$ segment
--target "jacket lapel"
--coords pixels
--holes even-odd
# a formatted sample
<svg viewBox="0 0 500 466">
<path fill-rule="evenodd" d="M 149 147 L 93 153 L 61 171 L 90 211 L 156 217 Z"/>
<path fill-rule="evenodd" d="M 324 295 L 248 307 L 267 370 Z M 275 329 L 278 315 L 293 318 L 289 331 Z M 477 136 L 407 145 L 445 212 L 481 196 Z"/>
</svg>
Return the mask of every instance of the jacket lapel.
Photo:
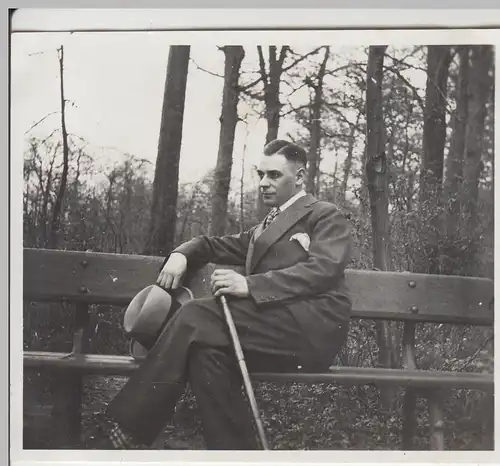
<svg viewBox="0 0 500 466">
<path fill-rule="evenodd" d="M 258 238 L 262 232 L 263 228 L 263 223 L 260 223 L 255 230 L 250 240 L 250 241 L 247 253 L 246 260 L 245 269 L 246 275 L 249 275 L 251 270 L 251 261 L 253 254 L 254 251 L 256 238 Z"/>
<path fill-rule="evenodd" d="M 254 234 L 255 241 L 253 238 L 249 247 L 247 258 L 247 264 L 246 268 L 247 274 L 251 273 L 270 247 L 311 210 L 311 205 L 318 201 L 313 196 L 309 194 L 300 198 L 293 204 L 278 216 L 274 222 L 262 232 L 262 223 Z"/>
</svg>

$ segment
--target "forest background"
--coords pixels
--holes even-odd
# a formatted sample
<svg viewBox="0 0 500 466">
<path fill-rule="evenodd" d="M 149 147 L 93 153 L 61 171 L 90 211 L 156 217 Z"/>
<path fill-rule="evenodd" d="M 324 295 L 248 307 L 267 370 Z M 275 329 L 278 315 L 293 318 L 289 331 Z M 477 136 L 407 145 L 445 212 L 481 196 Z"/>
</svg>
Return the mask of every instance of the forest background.
<svg viewBox="0 0 500 466">
<path fill-rule="evenodd" d="M 160 255 L 195 235 L 235 233 L 253 225 L 266 215 L 257 195 L 254 166 L 266 142 L 280 136 L 306 146 L 309 158 L 308 191 L 339 206 L 353 225 L 355 249 L 350 268 L 493 277 L 494 194 L 494 48 L 488 45 L 320 46 L 170 46 L 161 42 L 161 34 L 145 34 L 135 42 L 120 36 L 48 35 L 41 39 L 17 34 L 13 39 L 13 126 L 23 137 L 23 247 Z M 260 384 L 257 391 L 274 448 L 399 449 L 401 394 L 389 398 L 374 387 L 343 387 L 332 385 Z M 416 339 L 421 369 L 493 371 L 493 329 L 420 324 Z M 348 344 L 334 363 L 355 366 L 400 367 L 399 325 L 361 320 L 352 324 Z M 65 351 L 71 347 L 67 308 L 24 305 L 24 348 Z M 446 438 L 452 449 L 481 449 L 481 393 L 457 389 L 447 402 Z M 33 446 L 50 447 L 50 429 L 36 429 L 50 406 L 50 381 L 37 374 L 25 376 L 25 440 Z M 127 354 L 127 345 L 117 308 L 98 307 L 92 352 Z M 176 416 L 177 429 L 166 427 L 170 444 L 192 448 L 202 448 L 195 403 L 189 393 Z M 124 384 L 122 378 L 87 378 L 86 421 Z M 417 448 L 428 449 L 428 412 L 419 404 Z"/>
</svg>

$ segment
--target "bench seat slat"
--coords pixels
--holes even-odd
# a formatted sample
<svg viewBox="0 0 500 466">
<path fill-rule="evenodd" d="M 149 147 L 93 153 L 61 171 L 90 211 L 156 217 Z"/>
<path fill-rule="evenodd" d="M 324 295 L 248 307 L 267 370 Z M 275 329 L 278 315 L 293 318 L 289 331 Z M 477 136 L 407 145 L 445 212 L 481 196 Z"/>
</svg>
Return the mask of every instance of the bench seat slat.
<svg viewBox="0 0 500 466">
<path fill-rule="evenodd" d="M 443 323 L 493 325 L 493 280 L 480 278 L 356 270 L 346 270 L 346 278 L 353 304 L 353 317 L 361 318 Z M 85 302 L 92 304 L 110 304 L 125 305 L 144 287 L 155 282 L 163 258 L 146 256 L 35 249 L 24 249 L 24 299 L 34 301 L 58 301 L 62 299 Z M 210 264 L 195 275 L 188 284 L 196 297 L 209 296 L 209 278 L 216 265 Z M 239 266 L 230 268 L 242 270 Z"/>
<path fill-rule="evenodd" d="M 488 390 L 493 387 L 493 374 L 484 374 L 461 372 L 435 371 L 413 371 L 396 369 L 341 367 L 332 366 L 328 373 L 280 373 L 252 374 L 252 380 L 275 382 L 295 381 L 299 382 L 318 383 L 322 382 L 355 385 L 374 383 L 385 383 L 403 386 L 438 388 L 463 388 Z M 127 376 L 137 369 L 139 362 L 128 356 L 119 356 L 88 354 L 68 358 L 64 358 L 64 353 L 58 353 L 26 351 L 24 355 L 24 366 L 28 369 L 40 370 L 55 369 L 71 369 L 76 370 L 80 373 L 110 375 L 123 375 Z"/>
</svg>

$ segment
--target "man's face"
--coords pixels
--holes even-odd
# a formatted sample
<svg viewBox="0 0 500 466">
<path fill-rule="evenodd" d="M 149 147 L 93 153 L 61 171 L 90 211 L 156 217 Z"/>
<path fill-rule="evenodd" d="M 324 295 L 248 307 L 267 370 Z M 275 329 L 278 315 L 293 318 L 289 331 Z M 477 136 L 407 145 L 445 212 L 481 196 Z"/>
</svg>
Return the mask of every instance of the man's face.
<svg viewBox="0 0 500 466">
<path fill-rule="evenodd" d="M 269 156 L 263 155 L 257 170 L 260 180 L 259 186 L 264 204 L 269 207 L 280 206 L 302 189 L 304 178 L 304 168 L 299 164 L 294 162 L 288 161 L 284 155 L 280 154 L 274 154 Z"/>
</svg>

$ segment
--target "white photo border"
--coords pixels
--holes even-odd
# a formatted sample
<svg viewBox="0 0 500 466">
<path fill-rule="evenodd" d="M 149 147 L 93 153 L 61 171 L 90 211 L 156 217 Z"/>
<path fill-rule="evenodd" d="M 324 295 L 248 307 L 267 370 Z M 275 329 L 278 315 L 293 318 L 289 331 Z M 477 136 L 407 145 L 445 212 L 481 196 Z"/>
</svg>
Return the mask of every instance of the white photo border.
<svg viewBox="0 0 500 466">
<path fill-rule="evenodd" d="M 335 43 L 340 40 L 345 44 L 369 45 L 375 43 L 386 43 L 392 45 L 421 43 L 424 38 L 426 44 L 492 44 L 497 47 L 500 42 L 500 29 L 483 29 L 492 26 L 492 20 L 499 17 L 498 10 L 436 10 L 340 10 L 266 10 L 264 16 L 261 10 L 126 10 L 102 10 L 97 21 L 89 19 L 91 10 L 64 10 L 20 10 L 13 17 L 12 30 L 43 29 L 47 30 L 113 28 L 123 29 L 152 28 L 221 28 L 226 30 L 216 31 L 177 31 L 165 32 L 170 43 L 205 43 L 209 40 L 216 44 L 237 44 L 250 45 L 268 43 L 290 43 L 290 29 L 230 31 L 235 28 L 300 27 L 306 17 L 308 30 L 293 30 L 293 42 L 314 44 Z M 139 463 L 144 464 L 170 464 L 210 463 L 245 464 L 255 462 L 290 464 L 324 463 L 347 464 L 366 462 L 379 464 L 391 462 L 406 463 L 422 462 L 429 463 L 495 463 L 495 452 L 461 452 L 309 451 L 232 452 L 180 451 L 152 451 L 108 452 L 57 450 L 22 450 L 22 312 L 22 232 L 22 164 L 22 160 L 10 159 L 10 370 L 11 392 L 10 426 L 11 432 L 11 460 L 14 465 L 46 465 L 107 464 Z M 353 27 L 353 18 L 363 27 L 369 24 L 373 27 L 416 27 L 429 23 L 430 17 L 434 26 L 454 29 L 384 29 L 318 30 L 325 27 L 340 28 Z M 499 135 L 497 122 L 494 136 Z M 456 29 L 467 27 L 473 25 L 473 29 Z M 496 86 L 500 76 L 496 73 Z M 495 413 L 499 403 L 495 400 Z M 497 432 L 495 440 L 497 445 L 499 436 Z M 13 146 L 20 142 L 10 141 Z"/>
</svg>

